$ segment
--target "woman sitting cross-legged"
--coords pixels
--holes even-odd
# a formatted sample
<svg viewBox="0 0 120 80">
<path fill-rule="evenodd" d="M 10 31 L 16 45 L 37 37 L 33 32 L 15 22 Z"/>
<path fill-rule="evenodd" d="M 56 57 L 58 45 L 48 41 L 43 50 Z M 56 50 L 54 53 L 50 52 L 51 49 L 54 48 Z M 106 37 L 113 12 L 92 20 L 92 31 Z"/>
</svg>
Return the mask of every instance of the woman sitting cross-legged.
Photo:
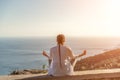
<svg viewBox="0 0 120 80">
<path fill-rule="evenodd" d="M 50 57 L 44 50 L 42 54 L 47 57 L 51 60 L 51 63 L 48 71 L 48 75 L 57 76 L 61 76 L 72 75 L 74 71 L 73 70 L 76 63 L 76 58 L 78 58 L 84 55 L 86 55 L 86 50 L 83 51 L 83 53 L 76 56 L 74 56 L 74 54 L 71 49 L 70 47 L 64 45 L 65 40 L 65 36 L 63 34 L 59 34 L 57 37 L 57 46 L 51 48 L 50 51 Z"/>
</svg>

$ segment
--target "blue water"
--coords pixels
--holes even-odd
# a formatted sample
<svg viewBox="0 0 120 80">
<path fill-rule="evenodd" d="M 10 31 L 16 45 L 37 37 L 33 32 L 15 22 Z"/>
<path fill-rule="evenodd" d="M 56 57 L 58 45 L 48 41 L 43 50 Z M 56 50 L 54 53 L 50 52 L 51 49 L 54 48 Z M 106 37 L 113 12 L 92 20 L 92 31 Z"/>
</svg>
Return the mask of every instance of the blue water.
<svg viewBox="0 0 120 80">
<path fill-rule="evenodd" d="M 46 50 L 49 54 L 49 49 L 57 44 L 55 38 L 0 38 L 0 75 L 4 75 L 8 74 L 12 71 L 17 69 L 42 69 L 42 65 L 46 65 L 46 70 L 48 67 L 47 58 L 43 57 L 41 54 L 43 50 Z M 101 53 L 105 51 L 120 47 L 120 38 L 70 38 L 68 37 L 65 44 L 70 46 L 75 54 L 80 53 L 85 49 L 87 50 L 87 55 L 82 58 L 95 55 L 99 53 Z"/>
</svg>

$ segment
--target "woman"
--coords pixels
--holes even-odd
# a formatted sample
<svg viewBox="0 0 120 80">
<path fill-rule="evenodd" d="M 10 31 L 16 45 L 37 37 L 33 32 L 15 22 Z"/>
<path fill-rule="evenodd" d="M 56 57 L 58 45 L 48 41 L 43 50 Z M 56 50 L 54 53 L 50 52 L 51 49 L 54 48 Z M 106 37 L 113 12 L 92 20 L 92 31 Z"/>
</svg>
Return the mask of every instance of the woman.
<svg viewBox="0 0 120 80">
<path fill-rule="evenodd" d="M 73 52 L 72 51 L 69 47 L 64 45 L 65 40 L 65 36 L 63 34 L 59 34 L 57 37 L 57 46 L 51 48 L 50 51 L 50 55 L 49 57 L 45 51 L 43 51 L 43 55 L 47 57 L 52 60 L 52 61 L 49 68 L 48 73 L 48 75 L 57 76 L 59 76 L 72 75 L 73 73 L 74 66 L 76 62 L 76 58 L 79 57 L 80 57 L 86 54 L 86 50 L 84 50 L 83 54 L 77 55 L 79 56 L 74 56 Z M 73 64 L 72 62 L 71 64 L 71 60 L 74 60 Z"/>
</svg>

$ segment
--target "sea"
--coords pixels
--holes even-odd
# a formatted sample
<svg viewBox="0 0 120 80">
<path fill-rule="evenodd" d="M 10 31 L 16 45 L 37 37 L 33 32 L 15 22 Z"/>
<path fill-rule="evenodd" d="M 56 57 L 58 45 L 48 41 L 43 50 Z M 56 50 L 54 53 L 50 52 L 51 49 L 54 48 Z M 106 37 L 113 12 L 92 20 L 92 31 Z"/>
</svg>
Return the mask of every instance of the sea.
<svg viewBox="0 0 120 80">
<path fill-rule="evenodd" d="M 11 72 L 15 70 L 32 69 L 43 69 L 43 65 L 45 65 L 45 68 L 48 69 L 48 59 L 42 55 L 42 51 L 45 50 L 49 55 L 49 51 L 51 47 L 56 46 L 56 38 L 50 37 L 30 37 L 24 38 L 26 37 L 20 38 L 12 38 L 8 37 L 10 38 L 0 38 L 0 75 L 7 75 L 11 73 Z M 83 50 L 87 50 L 87 54 L 85 56 L 81 57 L 81 59 L 84 58 L 91 56 L 92 56 L 103 53 L 103 52 L 108 51 L 114 49 L 120 48 L 120 38 L 116 37 L 68 37 L 66 40 L 65 45 L 70 46 L 73 52 L 73 53 L 77 55 L 77 54 L 82 53 Z"/>
</svg>

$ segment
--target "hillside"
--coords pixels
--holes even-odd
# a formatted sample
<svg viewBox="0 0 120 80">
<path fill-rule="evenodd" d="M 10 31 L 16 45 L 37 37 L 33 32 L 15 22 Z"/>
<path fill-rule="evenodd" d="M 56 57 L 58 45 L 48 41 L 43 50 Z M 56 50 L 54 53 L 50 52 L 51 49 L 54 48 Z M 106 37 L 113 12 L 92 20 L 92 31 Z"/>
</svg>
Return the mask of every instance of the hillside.
<svg viewBox="0 0 120 80">
<path fill-rule="evenodd" d="M 116 49 L 114 50 L 108 51 L 101 54 L 96 55 L 91 57 L 86 58 L 79 61 L 77 63 L 74 69 L 76 71 L 83 70 L 87 70 L 102 69 L 107 69 L 116 68 L 120 68 L 120 49 Z"/>
</svg>

